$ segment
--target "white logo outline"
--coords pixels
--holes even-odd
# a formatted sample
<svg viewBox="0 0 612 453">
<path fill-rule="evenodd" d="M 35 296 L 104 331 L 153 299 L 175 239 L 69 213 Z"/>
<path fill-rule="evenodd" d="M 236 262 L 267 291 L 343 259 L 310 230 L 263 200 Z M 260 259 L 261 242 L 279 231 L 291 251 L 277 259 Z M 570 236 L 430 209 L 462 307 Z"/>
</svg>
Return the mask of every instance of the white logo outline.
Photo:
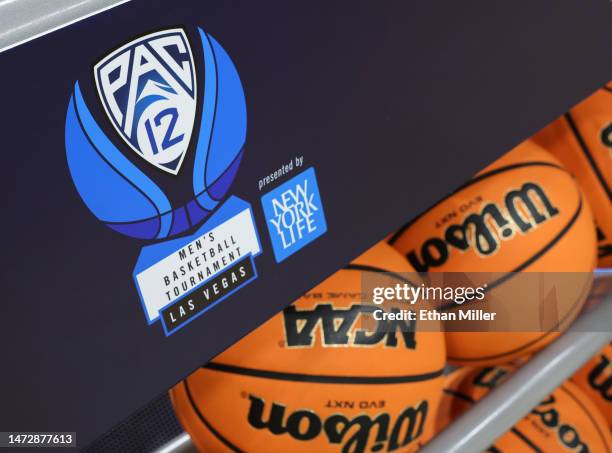
<svg viewBox="0 0 612 453">
<path fill-rule="evenodd" d="M 93 68 L 95 82 L 99 99 L 110 122 L 126 144 L 144 160 L 165 172 L 177 175 L 181 167 L 189 146 L 194 127 L 196 113 L 197 83 L 194 58 L 190 43 L 183 28 L 174 28 L 154 32 L 140 36 L 114 50 L 101 59 Z M 160 112 L 154 118 L 149 117 L 144 121 L 146 128 L 141 127 L 142 120 L 134 126 L 134 116 L 136 112 L 136 104 L 145 98 L 152 96 L 162 99 L 150 103 L 147 108 L 164 102 L 172 107 Z M 159 136 L 163 136 L 162 143 L 174 148 L 171 161 L 164 162 L 155 157 L 160 151 L 156 148 Z M 125 109 L 120 108 L 115 97 L 118 90 L 128 87 L 127 102 Z M 168 54 L 167 48 L 173 46 L 180 55 L 187 57 L 187 61 L 178 62 Z M 142 77 L 154 71 L 163 83 L 158 82 Z M 138 84 L 142 78 L 146 79 L 146 84 L 138 95 Z M 179 135 L 171 136 L 180 120 Z M 110 74 L 119 71 L 114 81 L 110 80 Z M 148 138 L 151 148 L 141 145 L 147 142 L 143 137 Z M 177 164 L 174 168 L 163 164 L 170 162 Z M 167 97 L 172 95 L 171 91 L 175 93 L 174 102 Z M 171 143 L 179 137 L 179 143 Z M 138 65 L 134 64 L 134 59 L 138 59 Z"/>
</svg>

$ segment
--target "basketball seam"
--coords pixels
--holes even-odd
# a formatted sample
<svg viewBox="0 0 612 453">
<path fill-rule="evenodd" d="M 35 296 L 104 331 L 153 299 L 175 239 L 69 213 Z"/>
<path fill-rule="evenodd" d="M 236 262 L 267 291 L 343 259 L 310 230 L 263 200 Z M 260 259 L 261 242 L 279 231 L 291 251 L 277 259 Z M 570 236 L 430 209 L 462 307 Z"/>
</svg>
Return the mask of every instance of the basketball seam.
<svg viewBox="0 0 612 453">
<path fill-rule="evenodd" d="M 543 161 L 532 161 L 504 166 L 479 175 L 463 184 L 428 208 L 412 220 L 401 227 L 387 242 L 392 246 L 406 230 L 421 218 L 428 212 L 435 208 L 448 199 L 466 188 L 480 181 L 504 172 L 531 166 L 539 166 L 552 167 L 569 174 L 567 170 L 556 164 Z"/>
<path fill-rule="evenodd" d="M 512 427 L 510 431 L 518 437 L 526 444 L 530 447 L 537 453 L 543 453 L 543 450 L 540 448 L 530 439 L 524 434 L 516 428 Z"/>
<path fill-rule="evenodd" d="M 560 240 L 563 238 L 569 229 L 575 222 L 579 216 L 582 210 L 583 201 L 582 200 L 582 196 L 578 190 L 579 200 L 580 201 L 577 209 L 570 220 L 551 242 L 550 242 L 539 251 L 524 262 L 498 279 L 498 280 L 488 284 L 484 292 L 488 292 L 512 278 L 517 274 L 529 266 L 535 261 L 543 256 L 552 247 Z M 457 306 L 451 302 L 441 307 L 445 312 Z"/>
<path fill-rule="evenodd" d="M 585 294 L 590 289 L 590 285 L 586 285 L 583 292 L 565 316 L 559 323 L 550 330 L 546 332 L 542 335 L 528 343 L 520 347 L 510 351 L 500 354 L 489 356 L 483 356 L 476 358 L 465 358 L 448 356 L 448 360 L 467 362 L 475 362 L 483 360 L 495 359 L 510 355 L 520 351 L 533 345 L 541 341 L 549 335 L 555 331 L 553 329 L 557 327 L 565 321 L 574 311 L 579 306 L 579 302 Z"/>
<path fill-rule="evenodd" d="M 183 381 L 189 402 L 198 417 L 209 431 L 221 442 L 227 447 L 233 451 L 237 453 L 244 453 L 239 449 L 217 431 L 204 417 L 195 403 L 188 384 L 188 378 Z"/>
<path fill-rule="evenodd" d="M 277 380 L 326 384 L 395 384 L 426 381 L 436 378 L 443 375 L 443 369 L 417 375 L 393 376 L 380 377 L 346 376 L 312 375 L 307 374 L 279 372 L 256 369 L 211 362 L 206 365 L 202 366 L 202 368 L 239 375 L 243 375 L 252 377 Z"/>
<path fill-rule="evenodd" d="M 509 430 L 518 437 L 531 448 L 538 453 L 542 453 L 542 450 L 532 441 L 525 435 L 515 427 L 513 427 Z M 470 396 L 461 392 L 456 391 L 448 389 L 443 389 L 443 393 L 453 396 L 467 402 L 474 405 L 477 401 Z"/>
<path fill-rule="evenodd" d="M 461 392 L 449 389 L 443 389 L 443 393 L 445 393 L 449 395 L 460 399 L 469 403 L 475 404 L 473 403 L 477 402 L 470 396 Z"/>
<path fill-rule="evenodd" d="M 609 453 L 611 451 L 607 448 L 609 447 L 608 441 L 607 443 L 606 438 L 599 428 L 598 424 L 595 421 L 591 414 L 579 399 L 577 399 L 575 395 L 569 390 L 564 386 L 559 387 L 559 389 L 564 392 L 568 394 L 572 400 L 578 404 L 595 427 L 597 432 L 601 438 L 603 442 L 606 447 L 606 451 Z"/>
<path fill-rule="evenodd" d="M 161 217 L 161 214 L 157 206 L 149 196 L 137 186 L 134 184 L 109 161 L 98 149 L 91 139 L 82 122 L 78 108 L 76 104 L 76 100 L 73 95 L 72 101 L 78 123 L 82 132 L 89 143 L 101 159 L 118 175 L 139 192 L 151 203 L 158 215 L 150 218 L 153 219 L 157 217 Z M 160 222 L 154 237 L 157 237 L 161 228 L 161 219 Z M 107 222 L 101 219 L 104 223 L 115 224 L 112 222 Z M 125 222 L 129 224 L 134 222 Z"/>
<path fill-rule="evenodd" d="M 612 192 L 595 161 L 591 152 L 577 126 L 570 112 L 569 112 L 564 115 L 566 120 L 582 151 L 590 165 L 604 191 L 607 195 L 608 199 L 612 201 Z"/>
</svg>

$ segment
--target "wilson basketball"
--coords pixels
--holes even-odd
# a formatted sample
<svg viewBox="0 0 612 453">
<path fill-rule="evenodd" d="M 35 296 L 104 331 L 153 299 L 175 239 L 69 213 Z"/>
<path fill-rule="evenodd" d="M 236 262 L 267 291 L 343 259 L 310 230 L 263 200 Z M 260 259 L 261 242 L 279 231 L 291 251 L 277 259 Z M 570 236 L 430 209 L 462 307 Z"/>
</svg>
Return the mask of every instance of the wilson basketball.
<svg viewBox="0 0 612 453">
<path fill-rule="evenodd" d="M 443 394 L 439 408 L 436 426 L 436 434 L 445 428 L 460 415 L 469 409 L 492 389 L 506 380 L 517 367 L 510 365 L 500 366 L 483 368 L 469 367 L 463 367 L 457 368 L 446 376 L 443 388 Z"/>
<path fill-rule="evenodd" d="M 612 343 L 609 343 L 595 356 L 572 377 L 572 381 L 591 399 L 605 417 L 612 430 Z"/>
<path fill-rule="evenodd" d="M 607 452 L 612 451 L 612 438 L 606 421 L 593 402 L 575 385 L 570 382 L 566 382 L 545 398 L 505 434 L 495 441 L 490 451 L 511 452 L 556 452 L 560 451 Z M 450 407 L 452 412 L 446 416 L 453 420 L 476 403 L 492 390 L 509 378 L 514 368 L 506 366 L 478 369 L 472 369 L 459 375 L 460 379 L 451 380 L 450 387 L 445 387 L 442 406 Z"/>
<path fill-rule="evenodd" d="M 553 154 L 575 175 L 590 202 L 598 229 L 598 245 L 599 265 L 603 267 L 612 267 L 612 81 L 583 101 L 534 136 L 534 140 Z"/>
<path fill-rule="evenodd" d="M 558 322 L 547 330 L 479 332 L 446 332 L 448 356 L 450 362 L 469 365 L 506 363 L 539 349 L 554 339 L 578 314 L 590 287 L 590 274 L 595 266 L 595 234 L 590 207 L 572 176 L 555 158 L 531 141 L 526 141 L 499 159 L 453 193 L 401 229 L 391 238 L 390 243 L 403 254 L 417 271 L 424 273 L 445 272 L 480 272 L 479 276 L 489 288 L 487 292 L 490 312 L 512 311 L 512 307 L 496 296 L 508 288 L 514 272 L 570 272 L 586 281 L 577 285 L 558 274 L 554 284 L 558 286 L 556 293 L 551 293 L 549 298 L 530 306 L 521 305 L 519 316 L 536 319 L 549 314 L 544 302 L 549 303 Z M 488 280 L 485 273 L 501 273 L 495 280 Z"/>
<path fill-rule="evenodd" d="M 575 385 L 570 382 L 565 382 L 536 406 L 508 432 L 496 440 L 490 451 L 511 452 L 532 452 L 537 451 L 546 452 L 571 451 L 612 452 L 612 438 L 605 419 L 591 400 Z M 484 369 L 469 369 L 459 372 L 446 383 L 441 408 L 446 408 L 446 413 L 441 411 L 439 418 L 445 415 L 448 420 L 453 420 L 510 377 L 515 368 L 510 366 L 498 366 Z"/>
<path fill-rule="evenodd" d="M 360 318 L 371 306 L 362 305 L 360 272 L 411 272 L 404 259 L 385 243 L 381 243 L 329 278 L 172 389 L 171 396 L 178 418 L 201 452 L 241 451 L 260 452 L 341 452 L 412 450 L 425 442 L 432 436 L 443 383 L 442 373 L 445 362 L 444 338 L 440 332 L 418 332 L 409 323 L 399 322 L 393 326 L 380 324 L 375 332 L 360 330 Z"/>
</svg>

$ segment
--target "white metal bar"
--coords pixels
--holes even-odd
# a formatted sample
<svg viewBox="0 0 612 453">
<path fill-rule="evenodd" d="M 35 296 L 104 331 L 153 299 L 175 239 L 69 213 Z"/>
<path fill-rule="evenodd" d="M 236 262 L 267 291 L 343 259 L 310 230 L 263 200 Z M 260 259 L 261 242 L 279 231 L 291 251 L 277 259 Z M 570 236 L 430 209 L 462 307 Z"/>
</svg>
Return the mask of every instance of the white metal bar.
<svg viewBox="0 0 612 453">
<path fill-rule="evenodd" d="M 165 445 L 154 451 L 153 453 L 197 453 L 197 449 L 191 440 L 190 436 L 186 433 L 183 433 Z"/>
<path fill-rule="evenodd" d="M 0 0 L 0 52 L 4 51 L 99 13 L 124 3 L 130 0 Z"/>
<path fill-rule="evenodd" d="M 484 451 L 551 392 L 568 378 L 606 344 L 612 340 L 612 294 L 607 294 L 599 305 L 579 318 L 568 331 L 515 372 L 509 380 L 494 390 L 468 411 L 456 420 L 422 449 L 421 453 L 467 453 Z"/>
</svg>

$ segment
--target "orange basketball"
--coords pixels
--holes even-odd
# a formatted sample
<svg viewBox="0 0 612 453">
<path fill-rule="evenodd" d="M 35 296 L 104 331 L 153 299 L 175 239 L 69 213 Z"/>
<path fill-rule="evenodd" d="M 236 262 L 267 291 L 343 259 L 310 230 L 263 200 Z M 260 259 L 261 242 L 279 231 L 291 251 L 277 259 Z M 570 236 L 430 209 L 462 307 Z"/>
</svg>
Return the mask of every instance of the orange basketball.
<svg viewBox="0 0 612 453">
<path fill-rule="evenodd" d="M 435 432 L 438 433 L 446 428 L 456 417 L 470 408 L 474 404 L 471 397 L 466 398 L 460 393 L 460 388 L 464 381 L 477 368 L 469 367 L 461 367 L 455 369 L 445 376 L 445 380 L 443 388 L 443 393 L 436 420 Z"/>
<path fill-rule="evenodd" d="M 604 87 L 576 106 L 534 136 L 534 140 L 556 156 L 577 178 L 590 202 L 598 228 L 598 237 L 599 265 L 603 267 L 612 267 L 612 81 Z"/>
<path fill-rule="evenodd" d="M 572 377 L 572 381 L 597 405 L 601 413 L 605 416 L 610 427 L 612 430 L 612 342 L 603 348 L 603 349 Z"/>
<path fill-rule="evenodd" d="M 401 252 L 419 272 L 574 272 L 586 277 L 594 268 L 596 259 L 595 246 L 596 240 L 590 208 L 573 178 L 555 158 L 531 141 L 526 141 L 493 163 L 453 193 L 439 202 L 396 233 L 390 241 L 394 248 Z M 550 329 L 544 332 L 446 332 L 449 362 L 469 365 L 505 363 L 540 349 L 559 334 Z M 566 327 L 580 310 L 588 292 L 589 284 L 577 285 L 569 284 L 565 289 L 557 307 L 560 329 Z M 508 285 L 501 279 L 489 282 L 491 299 Z M 535 305 L 524 316 L 537 316 L 542 307 Z M 559 274 L 558 281 L 566 280 Z M 512 307 L 502 306 L 505 311 Z"/>
<path fill-rule="evenodd" d="M 443 394 L 439 408 L 436 427 L 436 434 L 445 428 L 460 415 L 469 409 L 492 389 L 505 381 L 517 367 L 510 365 L 482 368 L 470 367 L 464 367 L 458 368 L 448 375 L 447 374 L 443 389 Z"/>
<path fill-rule="evenodd" d="M 372 306 L 361 303 L 361 272 L 412 272 L 404 259 L 386 244 L 382 242 L 358 258 L 350 265 L 336 273 L 172 389 L 171 396 L 178 418 L 199 449 L 206 452 L 246 451 L 253 452 L 312 452 L 413 451 L 432 436 L 441 394 L 445 356 L 444 336 L 439 332 L 418 332 L 411 323 L 396 322 L 395 326 L 385 325 L 373 332 L 360 329 L 360 317 Z"/>
<path fill-rule="evenodd" d="M 602 452 L 608 453 L 612 452 L 612 438 L 604 417 L 599 413 L 594 403 L 571 382 L 566 382 L 554 391 L 534 408 L 508 432 L 496 440 L 489 451 L 502 452 L 534 453 L 532 452 L 554 453 L 562 451 Z M 452 412 L 446 416 L 452 420 L 468 409 L 510 376 L 514 368 L 508 365 L 481 369 L 471 369 L 458 375 L 459 379 L 450 380 L 450 387 L 445 387 L 442 407 L 450 407 Z"/>
</svg>

